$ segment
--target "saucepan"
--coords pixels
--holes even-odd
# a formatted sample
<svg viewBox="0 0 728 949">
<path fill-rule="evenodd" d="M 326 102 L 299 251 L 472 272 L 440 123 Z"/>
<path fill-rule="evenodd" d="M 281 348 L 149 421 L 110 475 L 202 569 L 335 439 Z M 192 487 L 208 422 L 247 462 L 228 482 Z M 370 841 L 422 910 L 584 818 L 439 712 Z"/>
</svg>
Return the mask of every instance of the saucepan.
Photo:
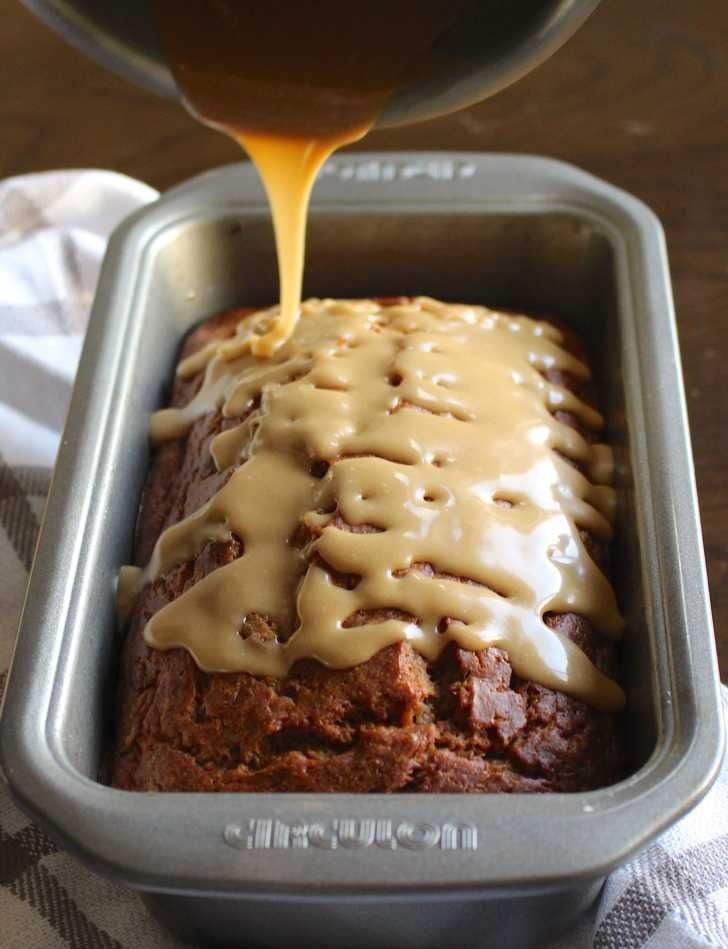
<svg viewBox="0 0 728 949">
<path fill-rule="evenodd" d="M 437 42 L 425 73 L 396 90 L 378 120 L 377 126 L 406 124 L 435 117 L 471 105 L 501 90 L 545 60 L 569 38 L 596 8 L 600 0 L 468 0 Z M 25 4 L 74 45 L 106 67 L 158 93 L 177 98 L 178 90 L 161 52 L 153 24 L 150 0 L 126 0 L 122 3 L 105 0 L 24 0 Z M 352 17 L 356 17 L 356 7 L 352 4 Z"/>
</svg>

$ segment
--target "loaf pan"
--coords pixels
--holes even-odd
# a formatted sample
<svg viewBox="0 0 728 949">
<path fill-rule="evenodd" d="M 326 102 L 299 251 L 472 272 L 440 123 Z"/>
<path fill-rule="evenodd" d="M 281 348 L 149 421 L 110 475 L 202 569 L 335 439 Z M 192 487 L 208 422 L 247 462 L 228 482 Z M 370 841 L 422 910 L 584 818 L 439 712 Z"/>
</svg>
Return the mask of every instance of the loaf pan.
<svg viewBox="0 0 728 949">
<path fill-rule="evenodd" d="M 619 511 L 615 556 L 617 589 L 628 626 L 623 651 L 629 773 L 619 784 L 589 793 L 541 795 L 356 795 L 139 793 L 114 790 L 96 780 L 109 736 L 117 641 L 113 601 L 117 569 L 130 560 L 135 513 L 148 462 L 147 426 L 150 412 L 161 405 L 183 335 L 202 318 L 233 305 L 268 305 L 277 295 L 274 247 L 264 195 L 252 167 L 243 163 L 199 176 L 128 219 L 113 236 L 104 264 L 30 586 L 7 695 L 0 740 L 5 773 L 19 803 L 67 848 L 100 874 L 142 891 L 151 909 L 181 936 L 198 945 L 292 946 L 441 949 L 455 932 L 465 945 L 502 948 L 544 945 L 550 933 L 567 927 L 595 897 L 605 876 L 697 803 L 717 774 L 723 745 L 713 638 L 665 246 L 659 222 L 639 201 L 569 166 L 541 158 L 439 153 L 342 155 L 327 166 L 317 186 L 310 217 L 306 294 L 324 296 L 420 294 L 514 308 L 561 318 L 587 338 L 616 455 Z"/>
</svg>

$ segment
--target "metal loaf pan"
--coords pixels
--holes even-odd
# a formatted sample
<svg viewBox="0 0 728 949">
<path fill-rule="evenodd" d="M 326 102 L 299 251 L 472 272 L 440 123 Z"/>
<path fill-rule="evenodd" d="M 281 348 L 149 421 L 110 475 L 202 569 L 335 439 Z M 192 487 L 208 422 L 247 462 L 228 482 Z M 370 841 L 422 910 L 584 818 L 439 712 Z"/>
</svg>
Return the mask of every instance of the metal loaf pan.
<svg viewBox="0 0 728 949">
<path fill-rule="evenodd" d="M 198 177 L 127 220 L 113 237 L 104 265 L 29 592 L 7 697 L 1 739 L 5 772 L 19 803 L 93 870 L 142 891 L 152 909 L 194 944 L 441 949 L 454 930 L 468 946 L 543 947 L 550 932 L 567 927 L 594 898 L 604 877 L 697 802 L 716 776 L 722 749 L 716 664 L 665 248 L 658 220 L 639 201 L 571 167 L 537 157 L 438 154 L 344 155 L 329 164 L 316 188 L 309 228 L 306 294 L 345 296 L 424 293 L 450 300 L 483 302 L 548 314 L 572 324 L 588 341 L 616 453 L 620 508 L 616 554 L 618 592 L 629 624 L 623 651 L 629 706 L 624 720 L 631 761 L 628 778 L 607 789 L 574 795 L 451 795 L 147 794 L 116 791 L 96 781 L 107 736 L 116 654 L 113 590 L 118 567 L 130 558 L 135 512 L 148 461 L 147 415 L 162 403 L 182 336 L 200 319 L 233 304 L 268 304 L 277 294 L 274 249 L 266 204 L 254 170 L 242 163 Z"/>
</svg>

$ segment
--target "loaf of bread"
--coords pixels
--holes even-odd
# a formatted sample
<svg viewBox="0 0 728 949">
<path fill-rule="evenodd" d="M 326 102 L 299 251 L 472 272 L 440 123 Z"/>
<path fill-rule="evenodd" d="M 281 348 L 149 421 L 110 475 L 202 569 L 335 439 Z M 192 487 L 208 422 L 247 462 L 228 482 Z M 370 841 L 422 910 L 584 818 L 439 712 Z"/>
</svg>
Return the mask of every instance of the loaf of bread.
<svg viewBox="0 0 728 949">
<path fill-rule="evenodd" d="M 241 354 L 250 311 L 234 310 L 207 320 L 186 339 L 169 407 L 199 406 L 174 432 L 183 414 L 162 416 L 168 430 L 157 445 L 139 511 L 132 584 L 126 583 L 115 743 L 110 783 L 122 789 L 168 791 L 453 792 L 549 792 L 590 790 L 619 780 L 622 767 L 614 621 L 596 621 L 587 608 L 591 588 L 608 589 L 609 479 L 604 450 L 589 456 L 581 446 L 598 444 L 600 426 L 581 346 L 569 331 L 522 317 L 495 315 L 512 337 L 528 332 L 549 340 L 549 355 L 507 378 L 534 393 L 530 372 L 546 385 L 541 395 L 560 438 L 574 450 L 552 445 L 553 470 L 574 469 L 587 499 L 602 512 L 573 507 L 570 545 L 548 546 L 549 561 L 587 577 L 568 611 L 555 594 L 533 619 L 548 645 L 569 656 L 568 670 L 583 668 L 581 689 L 571 670 L 558 689 L 547 675 L 529 679 L 528 652 L 498 632 L 499 612 L 491 624 L 472 622 L 468 597 L 484 590 L 499 609 L 513 598 L 506 569 L 489 561 L 492 591 L 477 570 L 462 567 L 467 547 L 456 539 L 477 526 L 478 507 L 457 508 L 458 459 L 429 454 L 433 486 L 421 500 L 423 526 L 459 515 L 452 556 L 437 564 L 416 552 L 385 578 L 392 585 L 406 576 L 416 592 L 405 599 L 367 599 L 368 568 L 344 569 L 346 555 L 378 568 L 391 524 L 376 505 L 369 519 L 340 497 L 346 485 L 362 455 L 377 455 L 376 488 L 414 463 L 403 445 L 401 457 L 390 459 L 384 449 L 332 450 L 321 458 L 299 434 L 307 389 L 296 389 L 311 379 L 322 404 L 358 412 L 363 397 L 344 370 L 328 370 L 366 355 L 367 333 L 387 339 L 391 327 L 398 360 L 385 379 L 394 393 L 382 425 L 399 416 L 411 426 L 413 451 L 426 442 L 425 423 L 434 419 L 445 433 L 476 418 L 467 394 L 457 392 L 459 366 L 473 355 L 455 348 L 480 325 L 491 328 L 491 312 L 403 298 L 342 304 L 356 331 L 299 342 L 297 351 L 269 362 Z M 224 627 L 203 581 L 229 576 L 226 598 L 249 581 L 230 569 L 253 555 L 255 542 L 226 512 L 195 544 L 174 540 L 176 553 L 165 553 L 159 537 L 209 507 L 254 456 L 256 440 L 288 387 L 294 395 L 284 429 L 274 434 L 324 487 L 316 510 L 302 509 L 296 530 L 279 541 L 301 566 L 279 615 L 265 605 L 271 571 L 260 570 L 261 607 L 255 608 L 255 585 L 242 597 L 237 632 L 243 651 L 237 667 L 207 648 Z M 293 650 L 279 669 L 271 659 L 295 640 L 296 626 L 329 622 L 305 617 L 329 596 L 347 618 L 332 626 L 340 644 L 364 642 L 353 663 L 345 662 L 313 628 L 310 649 Z M 245 399 L 200 403 L 200 391 L 211 387 L 210 356 L 228 339 L 248 381 Z M 514 533 L 507 518 L 530 506 L 510 473 L 511 490 L 487 497 L 506 544 L 536 533 Z M 311 301 L 309 320 L 336 317 L 336 301 Z M 452 373 L 423 371 L 440 349 L 455 367 Z M 279 503 L 272 484 L 269 502 L 258 477 L 260 517 Z M 301 585 L 317 579 L 326 596 L 301 595 Z M 226 440 L 212 440 L 228 431 L 236 452 L 220 462 Z M 425 637 L 425 613 L 436 616 L 442 595 L 442 615 Z M 493 412 L 506 391 L 493 375 Z M 551 525 L 566 515 L 555 509 L 537 523 Z M 364 367 L 371 376 L 384 372 L 372 355 Z M 334 410 L 315 416 L 321 427 L 338 418 Z M 453 612 L 452 596 L 467 607 L 462 617 Z M 374 637 L 387 629 L 385 640 L 355 638 L 358 630 Z M 488 389 L 490 371 L 485 365 L 478 385 Z M 167 626 L 157 628 L 151 620 L 168 615 Z M 334 541 L 347 542 L 338 562 Z M 427 400 L 442 389 L 444 403 Z M 427 520 L 427 503 L 439 512 Z M 525 437 L 515 426 L 511 438 Z"/>
</svg>

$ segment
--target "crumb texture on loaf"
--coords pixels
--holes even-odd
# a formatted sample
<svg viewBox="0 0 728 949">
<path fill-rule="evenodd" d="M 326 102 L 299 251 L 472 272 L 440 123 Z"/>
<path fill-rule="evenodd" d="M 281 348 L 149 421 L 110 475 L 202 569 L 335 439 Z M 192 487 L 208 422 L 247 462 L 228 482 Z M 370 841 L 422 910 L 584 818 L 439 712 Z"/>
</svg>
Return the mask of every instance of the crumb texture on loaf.
<svg viewBox="0 0 728 949">
<path fill-rule="evenodd" d="M 245 559 L 245 530 L 231 530 L 229 521 L 177 549 L 160 570 L 143 572 L 164 542 L 229 487 L 249 452 L 269 400 L 302 374 L 277 379 L 274 365 L 262 392 L 248 392 L 232 414 L 223 398 L 206 402 L 205 368 L 223 340 L 237 359 L 246 311 L 234 311 L 208 321 L 187 340 L 167 419 L 180 428 L 157 448 L 138 519 L 135 582 L 138 595 L 128 598 L 130 620 L 122 654 L 117 743 L 113 763 L 113 784 L 129 789 L 371 791 L 536 791 L 585 789 L 609 784 L 619 776 L 620 756 L 613 715 L 536 675 L 495 637 L 481 649 L 449 636 L 449 616 L 433 613 L 433 638 L 443 637 L 435 650 L 392 636 L 361 663 L 333 669 L 303 654 L 294 657 L 287 675 L 203 671 L 185 648 L 151 649 L 143 634 L 170 604 L 186 604 L 203 579 L 223 576 Z M 607 453 L 583 449 L 597 441 L 601 420 L 593 405 L 581 347 L 569 334 L 542 322 L 538 331 L 559 342 L 566 357 L 536 367 L 550 398 L 549 417 L 558 421 L 559 455 L 592 506 L 574 500 L 574 544 L 589 552 L 582 615 L 559 604 L 539 616 L 539 624 L 567 654 L 581 657 L 593 680 L 610 683 L 614 676 L 614 636 L 619 624 L 616 606 L 605 601 L 610 512 Z M 295 556 L 306 558 L 306 568 L 321 573 L 342 604 L 356 603 L 355 592 L 363 570 L 342 570 L 341 554 L 377 540 L 377 526 L 338 503 L 336 491 L 323 491 L 320 505 L 299 524 L 290 541 Z M 275 610 L 247 611 L 236 633 L 242 643 L 264 652 L 294 639 L 296 601 L 293 594 Z M 396 630 L 423 623 L 416 596 L 403 608 L 385 599 L 366 610 L 366 600 L 344 614 L 338 630 Z M 399 576 L 446 592 L 475 582 L 466 570 L 443 572 L 441 557 L 414 561 Z M 417 411 L 409 378 L 392 368 L 386 383 L 396 390 L 395 410 Z M 309 478 L 331 486 L 339 459 L 312 451 Z M 402 321 L 419 307 L 444 305 L 403 299 L 376 303 L 379 312 Z M 323 544 L 327 530 L 350 547 Z M 339 470 L 356 473 L 356 456 Z M 448 406 L 469 405 L 445 393 Z M 386 319 L 371 322 L 378 334 Z M 497 500 L 507 509 L 513 497 Z"/>
</svg>

